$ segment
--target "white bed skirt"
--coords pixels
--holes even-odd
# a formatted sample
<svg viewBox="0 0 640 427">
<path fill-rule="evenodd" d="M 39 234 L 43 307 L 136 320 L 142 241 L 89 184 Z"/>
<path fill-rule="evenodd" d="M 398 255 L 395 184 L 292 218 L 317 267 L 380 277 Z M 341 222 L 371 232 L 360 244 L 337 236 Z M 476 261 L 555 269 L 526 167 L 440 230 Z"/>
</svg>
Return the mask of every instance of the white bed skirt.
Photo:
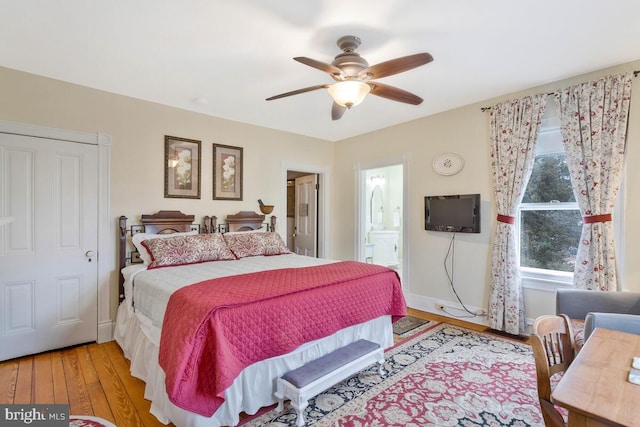
<svg viewBox="0 0 640 427">
<path fill-rule="evenodd" d="M 131 374 L 145 382 L 145 398 L 151 401 L 150 412 L 165 424 L 171 422 L 178 427 L 200 427 L 231 426 L 239 424 L 239 413 L 255 414 L 260 408 L 274 404 L 275 380 L 284 373 L 356 340 L 363 338 L 380 344 L 384 349 L 393 346 L 393 336 L 391 316 L 383 316 L 365 323 L 346 328 L 328 337 L 305 344 L 289 354 L 258 362 L 244 369 L 225 393 L 225 403 L 209 418 L 181 409 L 170 402 L 165 391 L 165 375 L 158 363 L 159 348 L 158 343 L 159 331 L 151 326 L 148 321 L 135 313 L 128 304 L 123 303 L 119 306 L 114 337 L 131 363 Z"/>
</svg>

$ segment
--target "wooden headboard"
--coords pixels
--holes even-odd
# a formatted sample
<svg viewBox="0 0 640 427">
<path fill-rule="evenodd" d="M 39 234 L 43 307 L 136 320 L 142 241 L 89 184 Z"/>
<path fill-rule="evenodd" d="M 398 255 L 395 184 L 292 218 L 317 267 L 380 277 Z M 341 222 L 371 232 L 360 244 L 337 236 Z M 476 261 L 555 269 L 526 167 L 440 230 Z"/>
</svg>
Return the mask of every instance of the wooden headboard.
<svg viewBox="0 0 640 427">
<path fill-rule="evenodd" d="M 265 215 L 261 215 L 251 211 L 241 211 L 233 215 L 227 215 L 226 219 L 226 223 L 218 224 L 216 216 L 204 216 L 204 233 L 247 231 L 261 229 L 264 225 Z M 276 217 L 272 215 L 266 229 L 269 231 L 276 231 Z"/>
<path fill-rule="evenodd" d="M 132 235 L 142 232 L 152 234 L 166 234 L 180 232 L 187 232 L 191 230 L 197 230 L 202 233 L 222 233 L 232 231 L 248 231 L 260 229 L 264 226 L 265 215 L 261 215 L 251 211 L 243 211 L 226 217 L 226 223 L 218 224 L 216 216 L 204 216 L 203 221 L 203 226 L 194 223 L 194 215 L 186 215 L 179 211 L 160 211 L 150 215 L 141 215 L 141 224 L 127 227 L 127 216 L 119 216 L 119 269 L 121 270 L 129 263 L 136 263 L 132 255 L 128 255 L 127 246 L 127 235 Z M 124 300 L 124 276 L 119 274 L 119 301 Z M 266 227 L 268 231 L 276 231 L 276 217 L 272 215 Z"/>
<path fill-rule="evenodd" d="M 258 229 L 262 228 L 262 224 L 264 221 L 265 215 L 261 215 L 251 211 L 242 211 L 234 215 L 229 215 L 225 218 L 228 225 L 228 231 L 232 232 L 245 231 L 249 231 Z M 275 223 L 272 224 L 275 226 Z"/>
</svg>

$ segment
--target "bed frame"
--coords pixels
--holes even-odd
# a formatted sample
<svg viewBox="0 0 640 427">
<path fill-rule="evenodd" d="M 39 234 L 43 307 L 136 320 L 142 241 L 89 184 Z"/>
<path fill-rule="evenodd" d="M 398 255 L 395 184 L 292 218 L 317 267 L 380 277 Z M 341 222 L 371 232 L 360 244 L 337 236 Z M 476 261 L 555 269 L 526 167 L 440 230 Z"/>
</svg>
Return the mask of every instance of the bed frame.
<svg viewBox="0 0 640 427">
<path fill-rule="evenodd" d="M 129 264 L 141 263 L 138 251 L 127 251 L 127 237 L 143 232 L 153 234 L 168 234 L 195 230 L 201 233 L 219 233 L 257 230 L 265 227 L 267 231 L 276 231 L 276 216 L 271 216 L 268 223 L 265 223 L 265 216 L 251 211 L 242 211 L 232 215 L 227 215 L 225 223 L 218 224 L 216 216 L 204 216 L 202 225 L 194 223 L 194 215 L 186 215 L 179 211 L 159 211 L 155 214 L 141 215 L 141 224 L 127 226 L 127 216 L 119 216 L 119 267 L 120 271 Z M 120 272 L 119 277 L 119 301 L 124 300 L 124 277 Z"/>
</svg>

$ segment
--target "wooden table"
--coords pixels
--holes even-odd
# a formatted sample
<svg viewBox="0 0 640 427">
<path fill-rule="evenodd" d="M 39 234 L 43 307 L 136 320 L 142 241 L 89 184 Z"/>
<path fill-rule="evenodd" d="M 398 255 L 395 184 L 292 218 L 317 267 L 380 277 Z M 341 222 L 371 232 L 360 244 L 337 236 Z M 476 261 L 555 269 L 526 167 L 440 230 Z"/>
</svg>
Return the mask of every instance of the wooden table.
<svg viewBox="0 0 640 427">
<path fill-rule="evenodd" d="M 552 393 L 552 400 L 557 404 L 569 410 L 568 426 L 640 426 L 640 386 L 628 382 L 628 376 L 634 356 L 640 356 L 640 336 L 606 329 L 596 328 L 576 357 Z"/>
</svg>

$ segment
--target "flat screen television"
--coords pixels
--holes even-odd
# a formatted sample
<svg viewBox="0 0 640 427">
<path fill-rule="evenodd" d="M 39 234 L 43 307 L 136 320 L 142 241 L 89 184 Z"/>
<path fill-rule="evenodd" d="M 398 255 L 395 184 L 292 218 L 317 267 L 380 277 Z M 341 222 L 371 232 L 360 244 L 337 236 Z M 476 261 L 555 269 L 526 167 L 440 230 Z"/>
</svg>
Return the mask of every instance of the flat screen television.
<svg viewBox="0 0 640 427">
<path fill-rule="evenodd" d="M 425 230 L 450 232 L 473 233 L 480 233 L 480 194 L 465 194 L 463 195 L 452 195 L 430 196 L 425 196 Z"/>
</svg>

